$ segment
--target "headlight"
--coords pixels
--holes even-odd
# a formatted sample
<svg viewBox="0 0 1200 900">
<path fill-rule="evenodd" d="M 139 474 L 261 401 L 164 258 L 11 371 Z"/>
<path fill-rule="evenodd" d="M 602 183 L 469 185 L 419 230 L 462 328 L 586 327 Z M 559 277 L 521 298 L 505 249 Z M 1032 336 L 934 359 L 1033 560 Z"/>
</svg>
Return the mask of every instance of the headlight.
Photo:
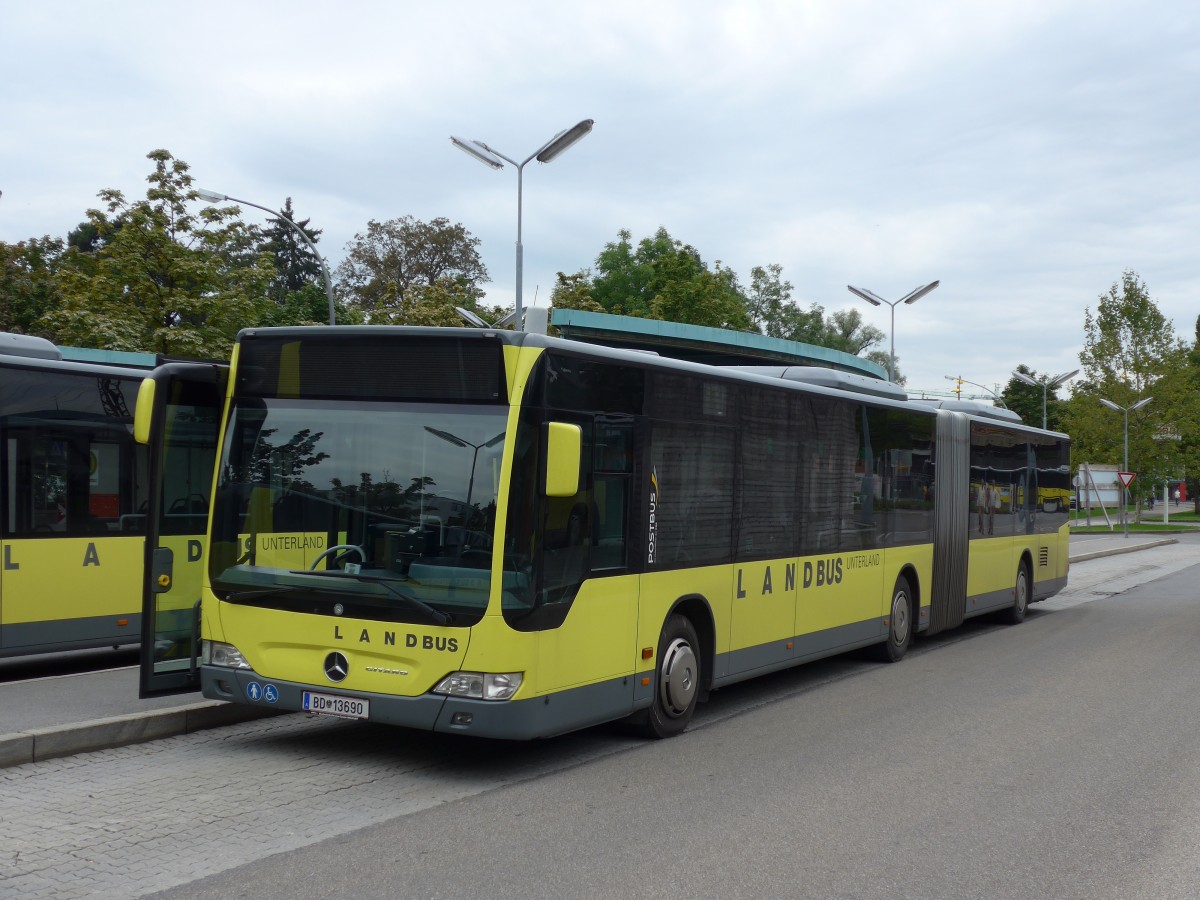
<svg viewBox="0 0 1200 900">
<path fill-rule="evenodd" d="M 237 648 L 230 644 L 206 640 L 202 644 L 201 660 L 203 664 L 239 669 L 251 669 L 252 667 Z"/>
<path fill-rule="evenodd" d="M 502 701 L 511 699 L 522 683 L 524 673 L 485 673 L 460 671 L 452 673 L 444 678 L 433 688 L 432 693 L 486 700 Z"/>
</svg>

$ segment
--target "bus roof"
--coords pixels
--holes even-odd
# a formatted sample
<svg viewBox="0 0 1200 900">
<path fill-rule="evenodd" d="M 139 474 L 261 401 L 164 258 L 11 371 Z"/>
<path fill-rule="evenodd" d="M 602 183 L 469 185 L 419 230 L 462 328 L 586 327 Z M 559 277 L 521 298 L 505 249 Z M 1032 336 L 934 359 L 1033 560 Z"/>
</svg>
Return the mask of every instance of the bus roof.
<svg viewBox="0 0 1200 900">
<path fill-rule="evenodd" d="M 822 366 L 717 365 L 646 352 L 652 348 L 617 347 L 529 332 L 514 332 L 506 329 L 408 326 L 365 326 L 295 326 L 248 329 L 239 334 L 238 340 L 257 337 L 294 337 L 300 339 L 334 335 L 353 337 L 391 333 L 491 340 L 518 346 L 541 346 L 570 354 L 622 362 L 638 367 L 673 370 L 759 384 L 784 383 L 790 388 L 828 396 L 855 395 L 874 404 L 935 415 L 940 411 L 963 413 L 974 419 L 986 419 L 1034 432 L 1051 433 L 1024 423 L 1016 413 L 978 401 L 909 398 L 902 388 L 885 380 Z"/>
</svg>

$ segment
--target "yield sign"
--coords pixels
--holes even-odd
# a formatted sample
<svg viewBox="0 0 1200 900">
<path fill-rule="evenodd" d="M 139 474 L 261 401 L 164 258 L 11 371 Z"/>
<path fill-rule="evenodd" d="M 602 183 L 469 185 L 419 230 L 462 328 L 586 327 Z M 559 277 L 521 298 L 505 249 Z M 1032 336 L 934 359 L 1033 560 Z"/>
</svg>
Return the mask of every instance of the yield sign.
<svg viewBox="0 0 1200 900">
<path fill-rule="evenodd" d="M 1128 472 L 1118 472 L 1117 476 L 1124 488 L 1128 489 L 1136 476 L 1136 473 Z"/>
</svg>

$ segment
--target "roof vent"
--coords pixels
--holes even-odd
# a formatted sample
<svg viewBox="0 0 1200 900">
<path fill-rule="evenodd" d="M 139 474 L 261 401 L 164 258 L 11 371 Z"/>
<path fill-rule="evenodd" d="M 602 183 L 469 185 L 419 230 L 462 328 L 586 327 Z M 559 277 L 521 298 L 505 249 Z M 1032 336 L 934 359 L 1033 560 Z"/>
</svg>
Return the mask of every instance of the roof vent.
<svg viewBox="0 0 1200 900">
<path fill-rule="evenodd" d="M 723 366 L 722 368 L 804 383 L 855 393 L 902 401 L 907 400 L 907 393 L 898 385 L 876 378 L 818 366 Z"/>
<path fill-rule="evenodd" d="M 0 332 L 0 354 L 21 357 L 54 360 L 62 360 L 62 355 L 58 348 L 51 342 L 43 338 L 26 335 Z"/>
<path fill-rule="evenodd" d="M 1011 410 L 995 406 L 985 401 L 930 398 L 915 398 L 910 402 L 917 403 L 944 410 L 961 412 L 978 417 L 986 417 L 1019 424 L 1023 424 L 1022 420 L 1019 415 Z"/>
</svg>

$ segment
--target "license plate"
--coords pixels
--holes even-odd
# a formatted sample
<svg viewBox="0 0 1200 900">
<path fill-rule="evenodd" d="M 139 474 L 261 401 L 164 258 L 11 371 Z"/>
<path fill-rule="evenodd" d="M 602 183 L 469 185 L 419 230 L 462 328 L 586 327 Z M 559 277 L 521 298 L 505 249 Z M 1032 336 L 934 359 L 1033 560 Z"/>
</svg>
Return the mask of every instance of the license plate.
<svg viewBox="0 0 1200 900">
<path fill-rule="evenodd" d="M 352 718 L 365 719 L 369 717 L 369 700 L 305 691 L 302 695 L 302 707 L 305 712 L 321 715 L 328 715 Z"/>
</svg>

